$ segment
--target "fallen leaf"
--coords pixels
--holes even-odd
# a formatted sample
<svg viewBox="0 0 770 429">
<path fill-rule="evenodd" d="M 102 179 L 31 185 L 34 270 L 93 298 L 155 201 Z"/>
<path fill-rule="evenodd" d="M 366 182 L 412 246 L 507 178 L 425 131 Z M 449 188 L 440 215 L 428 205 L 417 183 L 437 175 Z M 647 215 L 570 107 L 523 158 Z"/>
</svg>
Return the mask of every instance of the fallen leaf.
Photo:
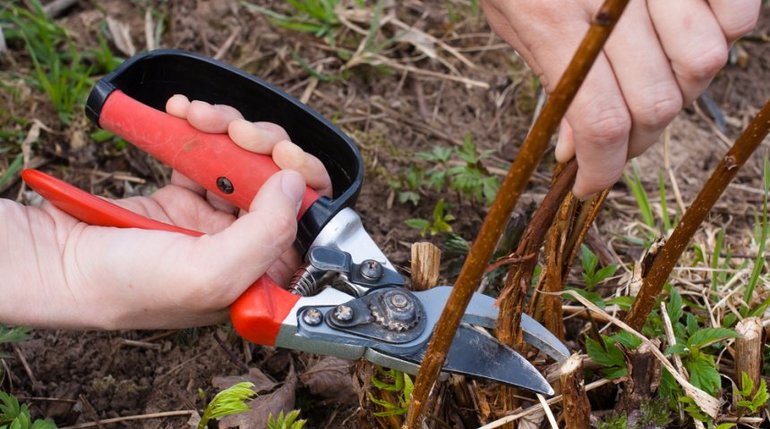
<svg viewBox="0 0 770 429">
<path fill-rule="evenodd" d="M 235 376 L 218 376 L 212 378 L 212 385 L 218 389 L 223 390 L 241 382 L 250 382 L 254 383 L 254 390 L 258 393 L 271 391 L 279 384 L 267 376 L 260 370 L 256 368 L 250 368 L 248 373 L 246 374 Z"/>
<path fill-rule="evenodd" d="M 234 428 L 243 429 L 263 429 L 267 427 L 267 422 L 270 415 L 276 416 L 282 411 L 286 414 L 294 408 L 295 400 L 295 392 L 298 382 L 296 374 L 293 368 L 291 368 L 289 374 L 281 387 L 271 393 L 259 395 L 249 403 L 250 411 L 244 413 L 228 416 L 219 420 L 219 427 L 222 429 Z"/>
<path fill-rule="evenodd" d="M 351 372 L 354 362 L 336 357 L 326 357 L 321 359 L 306 371 L 300 375 L 300 381 L 307 386 L 312 394 L 334 399 L 339 402 L 347 404 L 354 404 L 358 402 L 357 395 L 354 389 Z"/>
<path fill-rule="evenodd" d="M 3 32 L 2 27 L 0 27 L 0 54 L 7 52 L 7 47 L 5 39 Z"/>
<path fill-rule="evenodd" d="M 115 46 L 124 54 L 128 56 L 134 56 L 136 52 L 130 33 L 130 27 L 127 25 L 111 17 L 107 17 L 107 23 L 108 29 L 113 39 Z"/>
<path fill-rule="evenodd" d="M 408 30 L 398 36 L 399 41 L 411 44 L 431 59 L 437 58 L 437 54 L 435 44 L 431 38 L 425 33 L 415 28 L 409 28 Z"/>
</svg>

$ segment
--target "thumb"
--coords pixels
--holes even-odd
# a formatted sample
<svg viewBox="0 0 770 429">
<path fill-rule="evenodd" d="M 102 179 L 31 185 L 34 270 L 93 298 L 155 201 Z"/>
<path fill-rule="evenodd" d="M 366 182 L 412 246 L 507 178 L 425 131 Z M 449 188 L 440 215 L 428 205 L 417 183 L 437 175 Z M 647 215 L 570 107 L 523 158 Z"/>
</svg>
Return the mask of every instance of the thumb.
<svg viewBox="0 0 770 429">
<path fill-rule="evenodd" d="M 218 233 L 201 237 L 196 243 L 192 254 L 197 261 L 205 266 L 217 265 L 214 271 L 219 273 L 221 293 L 235 298 L 261 275 L 286 251 L 293 245 L 297 229 L 297 214 L 306 189 L 305 181 L 301 174 L 290 170 L 283 170 L 272 176 L 262 187 L 250 206 L 249 212 L 239 218 L 231 225 Z"/>
<path fill-rule="evenodd" d="M 568 161 L 575 156 L 575 147 L 573 130 L 566 119 L 562 119 L 559 130 L 557 142 L 555 150 L 555 157 L 558 161 L 563 163 Z"/>
</svg>

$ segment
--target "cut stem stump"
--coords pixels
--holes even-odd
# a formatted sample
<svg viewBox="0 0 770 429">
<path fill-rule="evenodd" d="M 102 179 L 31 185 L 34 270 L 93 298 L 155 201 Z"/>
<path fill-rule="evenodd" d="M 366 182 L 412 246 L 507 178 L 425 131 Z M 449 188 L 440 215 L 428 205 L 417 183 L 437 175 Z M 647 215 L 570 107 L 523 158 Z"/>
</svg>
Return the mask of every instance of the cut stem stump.
<svg viewBox="0 0 770 429">
<path fill-rule="evenodd" d="M 736 382 L 741 389 L 745 388 L 742 383 L 742 373 L 746 373 L 753 384 L 753 388 L 751 395 L 753 396 L 759 386 L 762 366 L 763 328 L 761 319 L 754 317 L 750 317 L 739 322 L 736 327 L 736 331 L 739 336 L 736 340 L 735 373 Z M 737 400 L 737 395 L 735 395 L 734 400 Z"/>
<path fill-rule="evenodd" d="M 591 409 L 587 396 L 584 383 L 583 368 L 582 360 L 579 355 L 574 354 L 564 362 L 561 368 L 560 378 L 564 420 L 566 429 L 589 429 Z"/>
<path fill-rule="evenodd" d="M 436 246 L 429 242 L 419 242 L 413 244 L 411 248 L 411 289 L 415 291 L 425 290 L 433 287 L 437 284 L 440 272 L 441 250 Z"/>
</svg>

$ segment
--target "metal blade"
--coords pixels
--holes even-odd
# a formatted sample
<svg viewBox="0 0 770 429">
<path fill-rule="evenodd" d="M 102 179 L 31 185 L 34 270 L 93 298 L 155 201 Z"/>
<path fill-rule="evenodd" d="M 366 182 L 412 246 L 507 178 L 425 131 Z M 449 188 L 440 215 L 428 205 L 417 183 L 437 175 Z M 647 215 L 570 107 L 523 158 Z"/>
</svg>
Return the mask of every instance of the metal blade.
<svg viewBox="0 0 770 429">
<path fill-rule="evenodd" d="M 444 366 L 443 371 L 487 379 L 550 396 L 555 393 L 547 381 L 533 365 L 512 349 L 500 343 L 490 336 L 467 326 L 461 325 L 455 336 Z M 425 352 L 425 346 L 416 352 L 406 355 L 398 356 L 402 359 L 419 364 L 423 360 Z"/>
<path fill-rule="evenodd" d="M 552 333 L 542 325 L 526 314 L 522 314 L 521 325 L 525 341 L 557 361 L 561 361 L 569 358 L 570 352 L 564 344 Z M 498 314 L 498 309 L 495 303 L 495 299 L 489 296 L 478 293 L 474 293 L 463 317 L 464 322 L 489 328 L 494 330 Z M 425 303 L 444 306 L 452 290 L 452 286 L 438 286 L 428 290 L 414 293 Z"/>
</svg>

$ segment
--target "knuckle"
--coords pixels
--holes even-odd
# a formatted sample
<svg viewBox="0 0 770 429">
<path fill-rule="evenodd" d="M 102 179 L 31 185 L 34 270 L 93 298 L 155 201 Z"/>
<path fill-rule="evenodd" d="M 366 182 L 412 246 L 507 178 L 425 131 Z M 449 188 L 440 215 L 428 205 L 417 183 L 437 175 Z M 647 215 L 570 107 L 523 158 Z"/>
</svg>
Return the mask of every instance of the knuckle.
<svg viewBox="0 0 770 429">
<path fill-rule="evenodd" d="M 205 269 L 193 270 L 190 282 L 190 287 L 180 291 L 177 302 L 182 307 L 194 309 L 209 308 L 220 308 L 228 304 L 232 297 L 232 290 L 238 290 L 238 285 L 233 277 L 231 272 L 219 270 Z M 201 301 L 200 296 L 205 296 L 206 300 Z"/>
<path fill-rule="evenodd" d="M 289 243 L 293 240 L 297 230 L 297 222 L 294 216 L 282 213 L 274 216 L 270 221 L 271 228 L 275 235 L 275 240 L 277 244 L 282 243 Z"/>
<path fill-rule="evenodd" d="M 668 90 L 662 91 L 658 95 L 653 95 L 640 103 L 631 106 L 634 119 L 634 123 L 646 129 L 656 129 L 661 128 L 670 122 L 679 112 L 683 106 L 683 101 L 681 93 L 678 88 L 674 87 Z"/>
<path fill-rule="evenodd" d="M 612 145 L 617 144 L 627 139 L 631 128 L 631 121 L 628 113 L 624 108 L 617 107 L 613 108 L 605 108 L 593 115 L 589 116 L 591 119 L 586 123 L 582 134 L 589 141 L 597 145 Z"/>
<path fill-rule="evenodd" d="M 753 9 L 749 9 L 742 13 L 723 26 L 723 30 L 726 36 L 730 40 L 735 40 L 749 33 L 756 27 L 759 16 Z"/>
<path fill-rule="evenodd" d="M 680 75 L 686 79 L 692 81 L 705 81 L 709 80 L 727 63 L 728 57 L 728 49 L 725 43 L 718 42 L 713 44 L 700 52 L 693 52 L 689 58 L 685 59 L 683 63 L 680 67 L 681 71 Z"/>
</svg>

